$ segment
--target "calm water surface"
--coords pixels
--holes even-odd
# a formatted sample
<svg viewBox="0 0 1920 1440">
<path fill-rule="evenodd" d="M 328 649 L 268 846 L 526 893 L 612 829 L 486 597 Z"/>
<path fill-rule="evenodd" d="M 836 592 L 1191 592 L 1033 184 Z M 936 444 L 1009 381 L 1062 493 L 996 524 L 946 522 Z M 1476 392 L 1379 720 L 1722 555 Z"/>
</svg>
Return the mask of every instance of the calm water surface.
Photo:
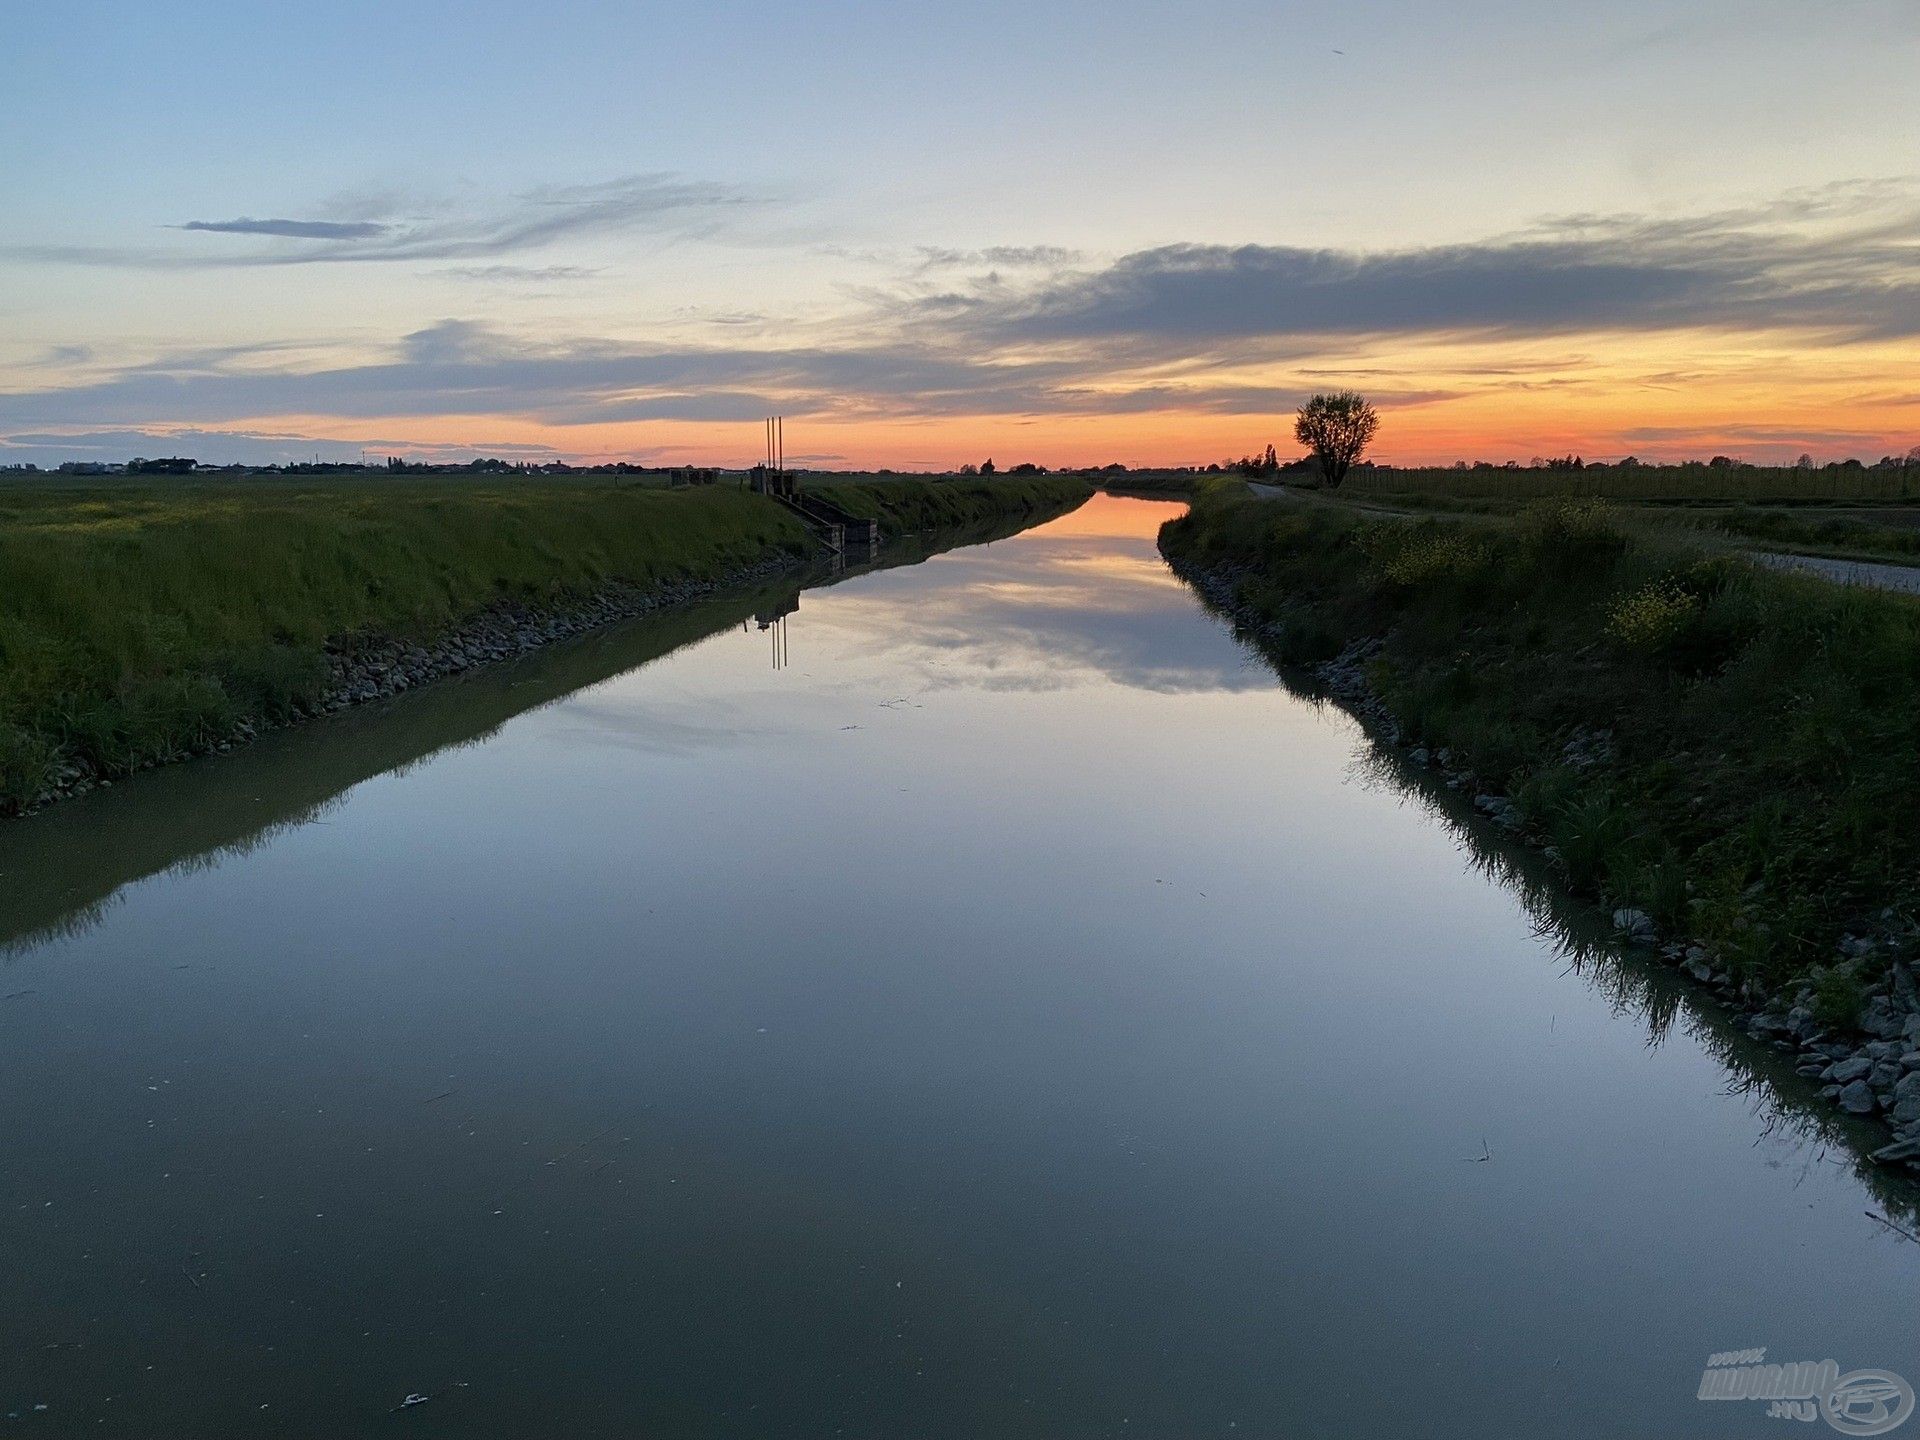
<svg viewBox="0 0 1920 1440">
<path fill-rule="evenodd" d="M 1163 569 L 1151 537 L 1175 506 L 1106 497 L 1027 534 L 805 592 L 781 632 L 757 628 L 790 598 L 771 592 L 623 631 L 72 803 L 0 834 L 0 1409 L 22 1436 L 1728 1436 L 1782 1433 L 1760 1406 L 1693 1399 L 1707 1354 L 1736 1347 L 1920 1373 L 1920 1249 L 1863 1214 L 1911 1215 L 1794 1080 L 1654 977 L 1592 953 L 1529 872 L 1392 769 L 1350 719 L 1291 694 Z"/>
</svg>

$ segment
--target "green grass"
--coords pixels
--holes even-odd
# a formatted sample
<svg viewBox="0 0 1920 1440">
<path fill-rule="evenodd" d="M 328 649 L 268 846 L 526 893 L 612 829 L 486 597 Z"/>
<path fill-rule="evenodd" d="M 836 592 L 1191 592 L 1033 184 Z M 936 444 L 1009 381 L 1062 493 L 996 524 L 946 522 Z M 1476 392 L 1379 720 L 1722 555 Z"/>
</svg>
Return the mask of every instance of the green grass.
<svg viewBox="0 0 1920 1440">
<path fill-rule="evenodd" d="M 0 490 L 0 806 L 16 806 L 43 790 L 64 764 L 77 763 L 109 776 L 195 750 L 249 719 L 279 720 L 317 697 L 326 679 L 325 642 L 364 630 L 424 639 L 500 599 L 553 604 L 616 581 L 638 584 L 721 573 L 779 550 L 804 552 L 801 527 L 775 507 L 727 488 L 666 492 L 600 484 L 519 488 L 507 484 L 319 483 L 243 487 L 189 484 Z"/>
<path fill-rule="evenodd" d="M 1262 503 L 1225 484 L 1209 489 L 1161 541 L 1175 559 L 1240 570 L 1239 600 L 1273 623 L 1272 647 L 1283 662 L 1323 660 L 1360 637 L 1385 639 L 1370 678 L 1412 742 L 1449 747 L 1487 787 L 1512 794 L 1537 841 L 1555 847 L 1575 889 L 1609 904 L 1644 907 L 1669 934 L 1699 940 L 1764 987 L 1782 986 L 1832 958 L 1841 933 L 1920 910 L 1920 831 L 1912 812 L 1920 787 L 1920 602 L 1768 571 L 1688 542 L 1670 528 L 1633 524 L 1601 502 L 1552 501 L 1512 517 L 1389 517 L 1338 506 Z M 1611 757 L 1590 765 L 1568 757 L 1569 741 L 1601 729 L 1612 734 Z"/>
<path fill-rule="evenodd" d="M 1415 495 L 1469 499 L 1529 500 L 1566 496 L 1669 503 L 1708 502 L 1786 503 L 1881 502 L 1920 500 L 1920 461 L 1900 464 L 1865 466 L 1774 467 L 1739 464 L 1589 465 L 1578 470 L 1547 467 L 1376 467 L 1351 471 L 1341 493 L 1372 496 Z"/>
<path fill-rule="evenodd" d="M 1748 548 L 1920 564 L 1920 501 L 1857 502 L 1816 499 L 1766 505 L 1698 499 L 1674 500 L 1560 496 L 1564 498 L 1606 498 L 1617 504 L 1623 517 L 1653 520 L 1707 536 L 1720 535 Z M 1336 492 L 1297 486 L 1302 498 L 1378 510 L 1433 514 L 1515 516 L 1543 497 L 1455 494 L 1363 487 L 1356 489 L 1349 485 Z"/>
<path fill-rule="evenodd" d="M 1673 521 L 1724 534 L 1756 547 L 1906 563 L 1920 563 L 1920 514 L 1906 509 L 1844 514 L 1822 514 L 1818 510 L 1738 509 L 1680 513 L 1672 517 Z"/>
<path fill-rule="evenodd" d="M 326 645 L 363 632 L 427 640 L 498 601 L 554 606 L 617 582 L 639 586 L 715 577 L 780 553 L 800 558 L 811 546 L 802 526 L 779 506 L 730 486 L 667 490 L 596 481 L 348 478 L 0 486 L 0 815 L 30 802 L 72 765 L 109 777 L 197 751 L 248 722 L 285 720 L 320 697 L 328 676 Z M 915 482 L 836 487 L 836 497 L 898 531 L 1060 505 L 1086 492 L 1077 482 Z"/>
<path fill-rule="evenodd" d="M 887 535 L 964 525 L 1012 513 L 1041 513 L 1084 501 L 1093 493 L 1086 481 L 1065 475 L 1007 476 L 986 478 L 964 477 L 929 478 L 902 476 L 858 482 L 810 476 L 804 481 L 808 492 L 826 498 L 854 516 L 878 520 Z"/>
</svg>

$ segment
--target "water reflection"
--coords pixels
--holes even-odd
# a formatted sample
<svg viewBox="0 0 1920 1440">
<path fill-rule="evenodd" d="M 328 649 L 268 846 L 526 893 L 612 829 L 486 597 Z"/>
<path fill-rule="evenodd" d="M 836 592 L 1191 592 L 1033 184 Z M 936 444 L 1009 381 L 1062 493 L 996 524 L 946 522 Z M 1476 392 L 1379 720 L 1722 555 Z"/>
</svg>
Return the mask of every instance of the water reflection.
<svg viewBox="0 0 1920 1440">
<path fill-rule="evenodd" d="M 783 578 L 640 619 L 293 730 L 276 732 L 228 756 L 161 769 L 0 828 L 0 958 L 83 933 L 101 920 L 124 885 L 162 873 L 187 873 L 254 850 L 291 829 L 322 822 L 353 788 L 380 774 L 401 774 L 441 752 L 482 744 L 513 718 L 545 707 L 740 624 L 775 628 L 771 651 L 777 669 L 785 663 L 784 619 L 796 611 L 803 588 L 821 589 L 962 548 L 989 544 L 1037 523 L 1034 518 L 1015 518 L 905 537 L 850 564 L 844 556 L 799 580 Z M 729 734 L 693 717 L 679 723 L 660 712 L 643 731 L 619 726 L 629 742 L 686 755 L 725 744 Z M 595 711 L 589 701 L 574 712 L 589 723 Z"/>
<path fill-rule="evenodd" d="M 33 884 L 106 909 L 84 931 L 15 949 L 0 1005 L 0 1402 L 45 1435 L 470 1435 L 1203 1436 L 1380 1433 L 1424 1436 L 1748 1434 L 1751 1420 L 1692 1398 L 1706 1353 L 1752 1343 L 1898 1368 L 1910 1345 L 1920 1253 L 1862 1216 L 1889 1203 L 1773 1065 L 1662 976 L 1597 946 L 1536 871 L 1334 713 L 1300 702 L 1159 567 L 1153 530 L 1173 509 L 1104 500 L 1017 538 L 815 588 L 744 596 L 673 635 L 622 632 L 113 791 L 0 836 L 8 879 L 37 843 Z M 46 925 L 68 910 L 8 893 L 12 922 Z M 785 669 L 753 618 L 785 612 Z"/>
<path fill-rule="evenodd" d="M 1357 721 L 1362 745 L 1350 764 L 1355 783 L 1403 797 L 1453 838 L 1470 868 L 1514 894 L 1547 950 L 1607 1001 L 1615 1015 L 1642 1028 L 1649 1048 L 1659 1048 L 1678 1032 L 1726 1067 L 1725 1092 L 1744 1097 L 1757 1125 L 1756 1145 L 1766 1146 L 1778 1164 L 1792 1166 L 1845 1165 L 1878 1201 L 1888 1216 L 1920 1225 L 1920 1183 L 1872 1162 L 1870 1153 L 1889 1142 L 1882 1126 L 1838 1111 L 1819 1095 L 1820 1082 L 1795 1073 L 1800 1057 L 1754 1040 L 1715 997 L 1642 951 L 1618 945 L 1606 915 L 1569 895 L 1543 856 L 1514 840 L 1429 768 L 1416 765 L 1372 720 Z M 1238 641 L 1292 694 L 1317 707 L 1346 711 L 1310 674 L 1281 663 L 1263 637 L 1204 600 L 1232 629 Z"/>
<path fill-rule="evenodd" d="M 875 585 L 822 621 L 849 630 L 884 631 L 887 658 L 921 690 L 972 689 L 1042 692 L 1111 684 L 1161 694 L 1226 693 L 1271 688 L 1272 676 L 1230 650 L 1195 646 L 1185 607 L 1167 603 L 1184 588 L 1142 538 L 1142 527 L 1153 527 L 1184 512 L 1184 504 L 1099 498 L 1070 517 L 1023 538 L 1021 545 L 978 550 L 955 559 L 939 592 L 902 607 L 898 587 Z M 1124 524 L 1130 544 L 1114 544 Z"/>
<path fill-rule="evenodd" d="M 789 656 L 787 619 L 799 609 L 799 591 L 797 587 L 792 593 L 773 605 L 756 610 L 752 621 L 761 632 L 768 634 L 773 670 L 785 669 Z"/>
</svg>

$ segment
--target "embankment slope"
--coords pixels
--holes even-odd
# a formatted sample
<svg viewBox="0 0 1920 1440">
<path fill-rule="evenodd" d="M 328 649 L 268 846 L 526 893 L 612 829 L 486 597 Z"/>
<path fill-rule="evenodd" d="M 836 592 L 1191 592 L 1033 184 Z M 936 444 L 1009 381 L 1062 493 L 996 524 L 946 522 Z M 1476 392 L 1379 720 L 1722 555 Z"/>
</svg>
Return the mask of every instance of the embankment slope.
<svg viewBox="0 0 1920 1440">
<path fill-rule="evenodd" d="M 232 744 L 254 733 L 622 618 L 806 563 L 815 545 L 801 523 L 774 503 L 727 485 L 669 491 L 585 480 L 399 482 L 357 478 L 300 484 L 280 479 L 0 488 L 0 816 L 160 763 Z M 907 480 L 830 487 L 836 500 L 880 520 L 887 533 L 1063 510 L 1091 493 L 1082 482 L 1053 477 L 955 482 Z"/>
<path fill-rule="evenodd" d="M 1337 505 L 1279 506 L 1221 483 L 1161 535 L 1169 561 L 1279 663 L 1304 667 L 1474 798 L 1482 811 L 1545 849 L 1572 889 L 1614 911 L 1620 929 L 1726 994 L 1756 1033 L 1798 1048 L 1844 1109 L 1885 1117 L 1920 1157 L 1920 1000 L 1912 970 L 1920 889 L 1920 601 L 1788 575 L 1628 524 L 1598 502 L 1554 501 L 1512 518 L 1380 517 Z"/>
</svg>

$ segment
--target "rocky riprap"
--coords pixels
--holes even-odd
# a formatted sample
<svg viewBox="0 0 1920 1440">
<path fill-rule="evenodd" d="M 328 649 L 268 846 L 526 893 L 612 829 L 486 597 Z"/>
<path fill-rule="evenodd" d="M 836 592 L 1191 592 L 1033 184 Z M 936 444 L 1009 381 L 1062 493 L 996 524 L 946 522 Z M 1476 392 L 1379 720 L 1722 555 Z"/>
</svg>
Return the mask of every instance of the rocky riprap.
<svg viewBox="0 0 1920 1440">
<path fill-rule="evenodd" d="M 229 752 L 266 731 L 395 696 L 431 681 L 518 656 L 560 640 L 790 572 L 804 561 L 782 552 L 714 579 L 675 581 L 646 588 L 614 583 L 583 599 L 544 608 L 503 600 L 429 643 L 412 643 L 377 635 L 349 636 L 327 644 L 328 684 L 316 701 L 296 706 L 280 721 L 242 720 L 228 734 L 138 767 L 142 769 L 203 755 Z M 115 782 L 78 762 L 62 768 L 58 781 L 20 810 L 21 815 Z"/>
<path fill-rule="evenodd" d="M 1821 1085 L 1820 1094 L 1850 1116 L 1880 1119 L 1891 1132 L 1891 1143 L 1872 1150 L 1872 1158 L 1883 1165 L 1920 1170 L 1920 991 L 1908 958 L 1920 949 L 1920 938 L 1890 910 L 1843 939 L 1831 964 L 1814 969 L 1788 993 L 1769 993 L 1751 980 L 1739 980 L 1702 946 L 1660 936 L 1652 918 L 1638 909 L 1619 908 L 1609 916 L 1618 941 L 1660 957 L 1718 998 L 1751 1037 L 1801 1057 L 1798 1074 Z M 1385 644 L 1378 638 L 1355 642 L 1331 660 L 1299 667 L 1389 746 L 1402 746 L 1402 729 L 1371 685 L 1366 669 Z M 1254 573 L 1242 566 L 1202 567 L 1168 556 L 1175 573 L 1254 641 L 1275 640 L 1281 630 L 1238 599 L 1240 582 Z M 1411 763 L 1437 770 L 1448 787 L 1471 796 L 1475 810 L 1523 839 L 1524 819 L 1510 797 L 1487 790 L 1448 749 L 1414 745 L 1400 750 Z M 1843 1029 L 1822 1026 L 1815 1013 L 1814 983 L 1836 971 L 1864 995 L 1864 1007 L 1854 1024 Z M 1565 744 L 1566 763 L 1582 769 L 1603 766 L 1612 755 L 1611 737 L 1603 730 L 1581 730 Z M 1542 853 L 1558 866 L 1559 854 L 1548 845 Z"/>
</svg>

